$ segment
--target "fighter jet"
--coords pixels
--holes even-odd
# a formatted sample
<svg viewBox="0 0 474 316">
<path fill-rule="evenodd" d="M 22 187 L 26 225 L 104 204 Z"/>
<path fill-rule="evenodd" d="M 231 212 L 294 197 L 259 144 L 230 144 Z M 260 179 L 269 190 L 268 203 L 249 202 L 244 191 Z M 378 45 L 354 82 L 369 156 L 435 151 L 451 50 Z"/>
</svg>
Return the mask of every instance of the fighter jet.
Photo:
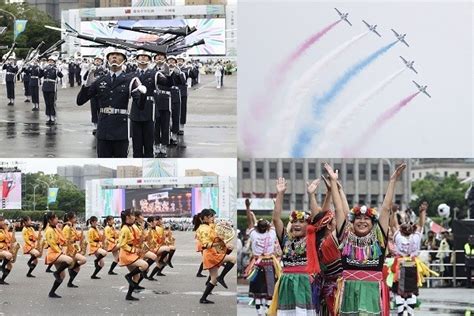
<svg viewBox="0 0 474 316">
<path fill-rule="evenodd" d="M 431 98 L 431 94 L 430 96 L 426 91 L 427 85 L 423 86 L 420 85 L 414 81 L 413 82 L 417 87 L 419 91 L 425 94 L 429 97 Z"/>
<path fill-rule="evenodd" d="M 376 29 L 377 25 L 371 25 L 364 20 L 362 20 L 364 23 L 369 29 L 371 31 L 380 37 L 382 37 L 377 31 Z"/>
<path fill-rule="evenodd" d="M 413 65 L 414 65 L 414 61 L 408 61 L 401 56 L 399 56 L 402 60 L 406 66 L 408 68 L 412 70 L 417 74 L 419 73 L 415 70 L 415 69 Z"/>
<path fill-rule="evenodd" d="M 339 15 L 341 19 L 342 20 L 343 20 L 349 24 L 351 26 L 353 25 L 348 21 L 347 16 L 348 18 L 348 13 L 344 13 L 340 12 L 337 8 L 334 8 L 337 12 Z"/>
<path fill-rule="evenodd" d="M 392 31 L 395 35 L 398 40 L 399 41 L 403 43 L 408 47 L 409 47 L 408 43 L 405 40 L 405 38 L 406 34 L 399 34 L 393 29 L 391 29 Z"/>
</svg>

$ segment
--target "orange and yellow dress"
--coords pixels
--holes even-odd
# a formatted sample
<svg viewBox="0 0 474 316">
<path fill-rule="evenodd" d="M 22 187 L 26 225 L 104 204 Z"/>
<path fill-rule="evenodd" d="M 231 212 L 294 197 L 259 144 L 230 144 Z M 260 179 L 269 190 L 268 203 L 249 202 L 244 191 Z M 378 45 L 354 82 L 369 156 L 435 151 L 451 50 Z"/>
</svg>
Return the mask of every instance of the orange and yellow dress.
<svg viewBox="0 0 474 316">
<path fill-rule="evenodd" d="M 37 237 L 37 235 L 36 235 L 33 227 L 24 227 L 22 230 L 22 234 L 24 242 L 23 249 L 24 254 L 29 254 L 32 249 L 35 249 L 36 245 Z"/>
<path fill-rule="evenodd" d="M 64 242 L 66 250 L 66 254 L 71 257 L 74 257 L 76 253 L 77 252 L 75 246 L 74 248 L 75 243 L 80 241 L 82 233 L 76 230 L 76 228 L 71 224 L 69 223 L 64 225 L 62 232 L 63 237 L 65 242 Z"/>
<path fill-rule="evenodd" d="M 0 229 L 0 251 L 9 251 L 10 247 L 11 246 L 12 236 L 8 231 L 4 229 Z"/>
<path fill-rule="evenodd" d="M 140 239 L 136 230 L 132 226 L 128 225 L 123 225 L 120 231 L 119 240 L 118 242 L 120 250 L 119 255 L 119 266 L 126 266 L 131 264 L 138 260 L 139 258 L 138 252 L 139 248 L 139 243 Z"/>
<path fill-rule="evenodd" d="M 45 232 L 45 239 L 48 246 L 47 251 L 47 255 L 45 259 L 45 264 L 49 265 L 54 263 L 59 257 L 62 253 L 61 245 L 65 243 L 65 240 L 60 229 L 54 228 L 48 225 Z"/>
<path fill-rule="evenodd" d="M 107 243 L 107 251 L 110 252 L 111 252 L 114 247 L 116 246 L 119 235 L 119 233 L 115 228 L 108 225 L 104 228 L 105 239 L 106 237 Z"/>
<path fill-rule="evenodd" d="M 217 236 L 214 228 L 214 224 L 201 224 L 196 232 L 196 236 L 198 241 L 202 248 L 203 258 L 203 269 L 207 270 L 215 267 L 219 267 L 224 259 L 226 255 L 226 248 L 222 245 L 223 243 Z M 219 243 L 220 240 L 221 242 L 219 246 L 212 243 Z"/>
<path fill-rule="evenodd" d="M 171 230 L 169 229 L 164 231 L 165 240 L 165 244 L 168 246 L 175 246 L 175 239 Z"/>
<path fill-rule="evenodd" d="M 98 249 L 102 247 L 102 243 L 101 241 L 103 237 L 103 235 L 99 232 L 97 228 L 91 227 L 88 231 L 88 236 L 87 234 L 89 246 L 89 255 L 94 255 L 97 251 Z"/>
</svg>

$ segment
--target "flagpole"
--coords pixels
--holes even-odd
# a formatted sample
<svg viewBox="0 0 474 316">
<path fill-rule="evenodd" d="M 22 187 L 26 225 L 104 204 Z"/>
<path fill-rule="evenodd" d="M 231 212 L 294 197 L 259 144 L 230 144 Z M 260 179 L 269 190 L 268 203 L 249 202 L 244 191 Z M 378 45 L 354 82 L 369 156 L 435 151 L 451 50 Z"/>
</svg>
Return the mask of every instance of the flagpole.
<svg viewBox="0 0 474 316">
<path fill-rule="evenodd" d="M 48 201 L 49 193 L 49 188 L 50 188 L 48 183 L 44 181 L 37 179 L 37 181 L 42 183 L 46 185 L 47 187 L 47 211 L 49 211 L 49 205 Z"/>
</svg>

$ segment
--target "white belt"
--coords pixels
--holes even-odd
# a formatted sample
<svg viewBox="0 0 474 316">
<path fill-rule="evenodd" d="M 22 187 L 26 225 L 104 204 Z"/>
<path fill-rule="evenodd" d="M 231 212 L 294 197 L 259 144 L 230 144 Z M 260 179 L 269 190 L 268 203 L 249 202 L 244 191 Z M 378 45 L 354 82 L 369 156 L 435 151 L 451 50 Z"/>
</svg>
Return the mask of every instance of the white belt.
<svg viewBox="0 0 474 316">
<path fill-rule="evenodd" d="M 56 79 L 44 79 L 44 81 L 56 82 Z"/>
<path fill-rule="evenodd" d="M 30 79 L 37 79 L 40 77 L 36 76 L 31 76 Z"/>
<path fill-rule="evenodd" d="M 6 74 L 15 75 L 16 75 L 16 73 L 10 72 L 6 72 Z"/>
<path fill-rule="evenodd" d="M 160 94 L 165 94 L 169 96 L 171 96 L 171 92 L 170 91 L 162 90 L 158 90 L 156 91 Z"/>
<path fill-rule="evenodd" d="M 154 101 L 154 97 L 152 96 L 147 96 L 147 100 Z"/>
<path fill-rule="evenodd" d="M 104 108 L 100 108 L 100 111 L 98 112 L 105 114 L 120 114 L 127 115 L 128 113 L 129 112 L 125 109 L 118 109 L 110 107 L 106 107 Z"/>
<path fill-rule="evenodd" d="M 179 90 L 179 87 L 176 86 L 172 86 L 171 89 Z"/>
</svg>

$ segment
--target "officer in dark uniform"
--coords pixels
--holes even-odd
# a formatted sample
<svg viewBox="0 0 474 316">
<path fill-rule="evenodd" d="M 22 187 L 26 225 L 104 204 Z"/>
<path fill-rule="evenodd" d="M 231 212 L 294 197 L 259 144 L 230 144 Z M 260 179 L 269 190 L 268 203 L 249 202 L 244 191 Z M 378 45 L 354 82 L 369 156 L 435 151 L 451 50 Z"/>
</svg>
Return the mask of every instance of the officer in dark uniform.
<svg viewBox="0 0 474 316">
<path fill-rule="evenodd" d="M 82 82 L 81 79 L 81 62 L 82 62 L 80 58 L 78 58 L 74 66 L 74 73 L 77 84 L 78 85 L 80 86 Z"/>
<path fill-rule="evenodd" d="M 169 77 L 169 85 L 157 85 L 156 93 L 155 120 L 155 134 L 154 132 L 155 154 L 156 157 L 167 157 L 167 148 L 170 143 L 170 126 L 171 104 L 171 90 L 172 82 L 170 76 L 170 72 L 168 64 L 166 62 L 166 53 L 157 53 L 154 58 L 156 63 L 155 70 L 162 73 L 165 76 Z"/>
<path fill-rule="evenodd" d="M 46 109 L 45 113 L 48 118 L 46 125 L 54 125 L 56 122 L 56 113 L 55 106 L 57 94 L 57 84 L 58 78 L 62 78 L 63 76 L 62 72 L 56 66 L 56 62 L 58 59 L 58 55 L 53 54 L 48 57 L 48 64 L 41 72 L 41 77 L 43 77 L 43 84 L 42 88 L 45 104 Z"/>
<path fill-rule="evenodd" d="M 128 110 L 129 98 L 139 99 L 142 94 L 146 94 L 146 87 L 142 85 L 135 74 L 126 74 L 122 72 L 122 67 L 125 62 L 127 57 L 125 51 L 121 49 L 109 48 L 106 54 L 106 59 L 110 66 L 110 70 L 108 74 L 96 79 L 91 71 L 89 74 L 77 97 L 77 105 L 83 105 L 93 97 L 97 96 L 99 103 L 99 113 L 97 131 L 97 153 L 99 158 L 126 158 L 128 154 L 129 141 Z"/>
<path fill-rule="evenodd" d="M 24 102 L 29 103 L 31 95 L 29 83 L 30 79 L 30 73 L 25 70 L 29 67 L 29 64 L 24 64 L 22 68 L 23 76 L 24 94 L 26 98 Z"/>
<path fill-rule="evenodd" d="M 146 94 L 141 96 L 140 100 L 133 100 L 130 116 L 131 123 L 133 156 L 135 158 L 154 158 L 153 150 L 154 138 L 155 110 L 155 96 L 157 85 L 169 86 L 168 78 L 161 72 L 149 68 L 152 57 L 151 53 L 143 50 L 139 50 L 136 55 L 138 66 L 136 73 L 142 84 L 146 86 L 147 90 Z"/>
<path fill-rule="evenodd" d="M 15 93 L 15 87 L 16 73 L 18 72 L 18 68 L 15 64 L 15 55 L 13 52 L 8 58 L 7 62 L 3 66 L 3 70 L 6 70 L 6 75 L 5 77 L 7 93 L 7 97 L 9 100 L 8 106 L 12 106 L 14 105 Z"/>
<path fill-rule="evenodd" d="M 91 69 L 90 71 L 94 72 L 94 77 L 97 78 L 101 77 L 106 74 L 107 74 L 108 70 L 105 68 L 104 63 L 104 58 L 102 54 L 100 54 L 95 56 L 94 60 L 94 64 Z M 91 120 L 94 125 L 93 135 L 96 135 L 98 118 L 99 112 L 99 103 L 97 95 L 96 97 L 92 97 L 90 100 L 91 108 Z M 87 76 L 87 72 L 86 75 L 83 80 L 85 80 Z"/>
<path fill-rule="evenodd" d="M 71 60 L 68 65 L 68 76 L 70 87 L 74 87 L 75 73 L 76 65 L 75 67 L 75 63 L 71 58 Z"/>
<path fill-rule="evenodd" d="M 181 96 L 180 122 L 178 135 L 184 135 L 184 125 L 186 124 L 187 112 L 188 85 L 187 84 L 189 78 L 192 78 L 193 74 L 192 71 L 192 67 L 186 63 L 186 59 L 183 55 L 177 56 L 177 64 L 184 76 L 185 82 L 184 84 L 179 84 L 178 86 L 180 90 Z"/>
<path fill-rule="evenodd" d="M 32 110 L 33 111 L 39 111 L 39 90 L 41 73 L 41 69 L 38 63 L 37 59 L 34 59 L 30 65 L 29 65 L 25 71 L 29 74 L 30 78 L 29 85 L 30 93 L 31 91 L 32 102 L 34 106 Z"/>
<path fill-rule="evenodd" d="M 183 73 L 182 73 L 177 65 L 177 58 L 174 56 L 168 56 L 168 62 L 170 70 L 170 74 L 173 84 L 171 88 L 171 103 L 172 101 L 171 114 L 172 121 L 171 130 L 171 134 L 170 145 L 178 145 L 178 135 L 180 126 L 181 102 L 181 92 L 179 86 L 185 84 L 186 84 L 186 80 Z"/>
</svg>

